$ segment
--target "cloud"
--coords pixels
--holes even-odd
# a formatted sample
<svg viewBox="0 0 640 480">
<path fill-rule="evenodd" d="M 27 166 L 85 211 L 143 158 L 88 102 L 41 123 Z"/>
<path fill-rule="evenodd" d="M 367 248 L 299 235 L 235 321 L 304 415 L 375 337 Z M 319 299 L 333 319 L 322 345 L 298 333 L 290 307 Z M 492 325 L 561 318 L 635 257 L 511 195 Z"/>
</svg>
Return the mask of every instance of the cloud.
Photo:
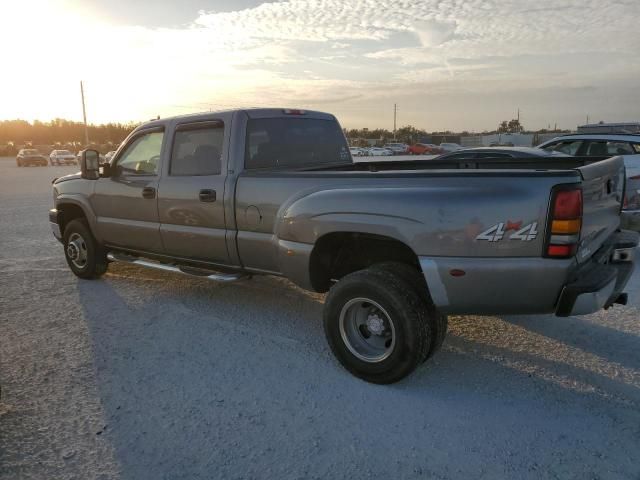
<svg viewBox="0 0 640 480">
<path fill-rule="evenodd" d="M 631 85 L 640 75 L 640 66 L 635 58 L 640 48 L 640 32 L 637 27 L 640 10 L 639 0 L 538 0 L 533 4 L 522 0 L 294 0 L 264 3 L 256 7 L 230 12 L 194 12 L 194 21 L 181 28 L 134 27 L 110 24 L 100 19 L 84 20 L 60 8 L 55 19 L 53 3 L 65 4 L 60 0 L 39 3 L 48 13 L 39 25 L 37 17 L 30 20 L 32 40 L 8 51 L 5 61 L 12 65 L 28 59 L 43 71 L 56 69 L 67 59 L 88 59 L 81 69 L 75 68 L 73 74 L 84 76 L 95 108 L 106 119 L 128 119 L 200 109 L 205 106 L 289 105 L 293 106 L 322 105 L 353 120 L 371 123 L 378 120 L 367 112 L 387 108 L 400 98 L 406 102 L 402 113 L 419 125 L 426 105 L 434 105 L 434 96 L 466 98 L 510 92 L 510 98 L 526 97 L 527 92 L 556 87 L 576 89 L 594 85 L 603 96 L 620 84 Z M 55 92 L 67 91 L 68 77 L 53 76 L 43 88 L 43 96 L 65 98 Z M 24 11 L 13 22 L 10 14 L 0 35 L 2 45 L 14 45 L 11 24 L 21 25 Z M 460 121 L 482 123 L 484 112 L 471 106 Z M 74 35 L 52 37 L 46 34 L 52 24 Z M 14 80 L 16 90 L 24 80 Z M 577 113 L 582 105 L 572 106 Z"/>
</svg>

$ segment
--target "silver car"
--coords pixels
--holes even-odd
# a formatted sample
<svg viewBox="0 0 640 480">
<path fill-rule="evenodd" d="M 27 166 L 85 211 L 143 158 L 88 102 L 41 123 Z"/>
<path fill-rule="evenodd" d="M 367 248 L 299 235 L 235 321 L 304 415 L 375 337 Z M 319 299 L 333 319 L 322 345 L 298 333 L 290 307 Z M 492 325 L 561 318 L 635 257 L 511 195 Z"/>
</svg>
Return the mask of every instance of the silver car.
<svg viewBox="0 0 640 480">
<path fill-rule="evenodd" d="M 50 163 L 52 166 L 69 165 L 77 165 L 76 156 L 68 150 L 53 150 L 49 156 Z"/>
</svg>

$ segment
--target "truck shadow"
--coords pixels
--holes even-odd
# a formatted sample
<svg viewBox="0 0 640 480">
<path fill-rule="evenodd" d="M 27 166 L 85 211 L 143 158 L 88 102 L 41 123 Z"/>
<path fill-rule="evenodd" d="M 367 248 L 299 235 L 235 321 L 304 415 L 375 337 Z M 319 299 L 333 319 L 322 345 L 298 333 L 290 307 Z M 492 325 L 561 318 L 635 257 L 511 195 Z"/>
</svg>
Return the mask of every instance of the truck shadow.
<svg viewBox="0 0 640 480">
<path fill-rule="evenodd" d="M 417 476 L 415 472 L 438 472 L 430 456 L 442 438 L 457 438 L 460 444 L 452 449 L 466 454 L 465 473 L 486 471 L 486 458 L 495 458 L 495 441 L 478 441 L 496 434 L 510 448 L 536 451 L 541 463 L 557 454 L 561 434 L 569 438 L 575 455 L 584 455 L 585 473 L 604 460 L 593 456 L 605 436 L 617 436 L 631 453 L 639 447 L 634 431 L 617 431 L 608 418 L 640 406 L 640 350 L 635 336 L 593 323 L 570 319 L 568 326 L 556 326 L 563 319 L 544 318 L 453 317 L 443 351 L 402 383 L 376 387 L 353 378 L 335 362 L 325 342 L 321 324 L 323 296 L 301 291 L 282 279 L 261 278 L 228 286 L 127 266 L 113 266 L 102 282 L 78 281 L 78 290 L 93 347 L 97 381 L 106 417 L 102 433 L 111 439 L 125 478 L 298 478 L 313 469 L 317 476 L 360 477 L 362 465 L 381 478 Z M 404 454 L 410 447 L 419 453 L 411 459 Z M 578 324 L 581 329 L 575 338 L 570 334 Z M 568 405 L 575 414 L 563 416 Z M 496 459 L 496 473 L 504 472 Z"/>
</svg>

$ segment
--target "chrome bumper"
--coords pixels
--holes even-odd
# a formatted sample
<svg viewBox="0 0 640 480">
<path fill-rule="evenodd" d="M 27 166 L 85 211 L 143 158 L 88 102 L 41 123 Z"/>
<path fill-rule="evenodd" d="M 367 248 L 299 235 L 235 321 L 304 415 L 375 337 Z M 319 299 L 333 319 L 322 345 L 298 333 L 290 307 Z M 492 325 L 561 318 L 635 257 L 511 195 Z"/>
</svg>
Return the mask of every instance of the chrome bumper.
<svg viewBox="0 0 640 480">
<path fill-rule="evenodd" d="M 49 219 L 50 227 L 54 236 L 58 241 L 62 242 L 62 235 L 58 221 L 58 213 L 57 209 L 50 209 L 49 212 Z"/>
</svg>

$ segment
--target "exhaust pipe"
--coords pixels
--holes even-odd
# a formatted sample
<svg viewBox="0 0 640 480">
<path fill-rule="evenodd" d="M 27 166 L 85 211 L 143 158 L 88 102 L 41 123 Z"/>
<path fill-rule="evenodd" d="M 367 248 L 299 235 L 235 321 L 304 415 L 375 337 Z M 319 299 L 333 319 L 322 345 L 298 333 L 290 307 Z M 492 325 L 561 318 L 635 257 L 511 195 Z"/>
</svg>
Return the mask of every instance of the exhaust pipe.
<svg viewBox="0 0 640 480">
<path fill-rule="evenodd" d="M 245 278 L 250 278 L 249 275 L 238 273 L 231 273 L 227 274 L 221 273 L 212 273 L 208 271 L 185 267 L 180 267 L 146 260 L 136 257 L 132 257 L 120 254 L 110 252 L 106 254 L 108 261 L 132 264 L 158 270 L 181 274 L 198 278 L 204 278 L 213 281 L 225 283 L 233 282 Z"/>
</svg>

